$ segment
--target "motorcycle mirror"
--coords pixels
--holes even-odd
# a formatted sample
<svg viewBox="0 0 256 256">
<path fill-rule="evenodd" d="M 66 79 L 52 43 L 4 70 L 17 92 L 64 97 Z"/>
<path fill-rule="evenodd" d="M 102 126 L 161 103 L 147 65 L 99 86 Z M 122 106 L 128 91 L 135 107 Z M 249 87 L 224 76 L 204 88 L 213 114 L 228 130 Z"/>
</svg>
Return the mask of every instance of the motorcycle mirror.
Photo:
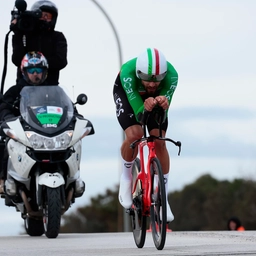
<svg viewBox="0 0 256 256">
<path fill-rule="evenodd" d="M 87 101 L 88 99 L 86 95 L 84 94 L 80 94 L 79 96 L 78 94 L 77 101 L 76 103 L 80 105 L 84 105 Z"/>
</svg>

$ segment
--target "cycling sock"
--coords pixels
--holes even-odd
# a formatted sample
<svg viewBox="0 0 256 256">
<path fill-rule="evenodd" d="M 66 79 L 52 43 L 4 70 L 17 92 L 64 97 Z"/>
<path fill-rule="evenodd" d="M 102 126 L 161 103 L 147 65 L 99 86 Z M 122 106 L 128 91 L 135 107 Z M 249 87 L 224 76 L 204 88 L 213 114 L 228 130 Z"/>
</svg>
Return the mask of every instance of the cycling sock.
<svg viewBox="0 0 256 256">
<path fill-rule="evenodd" d="M 134 159 L 132 162 L 128 162 L 123 159 L 122 160 L 122 171 L 121 178 L 124 180 L 131 180 L 132 176 L 132 165 L 133 167 Z"/>
</svg>

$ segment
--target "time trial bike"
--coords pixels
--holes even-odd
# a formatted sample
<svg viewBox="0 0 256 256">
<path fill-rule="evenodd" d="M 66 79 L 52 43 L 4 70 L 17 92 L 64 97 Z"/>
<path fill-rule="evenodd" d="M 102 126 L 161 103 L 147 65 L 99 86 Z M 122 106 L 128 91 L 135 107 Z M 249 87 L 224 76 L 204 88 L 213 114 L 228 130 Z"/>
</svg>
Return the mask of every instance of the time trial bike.
<svg viewBox="0 0 256 256">
<path fill-rule="evenodd" d="M 161 114 L 153 111 L 147 114 L 149 115 L 153 114 L 159 126 L 159 136 L 153 136 L 151 135 L 147 136 L 146 122 L 144 126 L 143 124 L 144 136 L 140 139 L 135 141 L 129 146 L 133 149 L 138 146 L 139 157 L 135 159 L 132 170 L 132 191 L 133 203 L 131 207 L 128 211 L 131 217 L 132 231 L 135 242 L 138 248 L 142 248 L 144 246 L 146 235 L 147 221 L 147 217 L 150 217 L 151 226 L 153 239 L 155 246 L 158 250 L 162 250 L 164 248 L 166 237 L 166 227 L 167 223 L 166 208 L 166 195 L 164 179 L 160 162 L 155 151 L 155 140 L 161 140 L 168 141 L 179 147 L 178 155 L 180 155 L 181 147 L 181 142 L 172 140 L 168 138 L 162 137 L 162 131 L 161 126 L 164 120 L 166 114 L 163 110 Z M 144 152 L 147 147 L 148 151 L 148 157 L 147 161 L 144 161 Z"/>
</svg>

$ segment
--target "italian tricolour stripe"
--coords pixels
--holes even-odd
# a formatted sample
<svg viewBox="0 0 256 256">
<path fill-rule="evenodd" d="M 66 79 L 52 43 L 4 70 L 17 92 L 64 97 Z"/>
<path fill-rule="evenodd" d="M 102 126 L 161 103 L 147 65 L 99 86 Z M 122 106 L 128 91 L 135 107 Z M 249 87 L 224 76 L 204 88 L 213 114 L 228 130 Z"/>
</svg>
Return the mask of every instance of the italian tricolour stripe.
<svg viewBox="0 0 256 256">
<path fill-rule="evenodd" d="M 148 74 L 150 75 L 154 74 L 155 75 L 159 75 L 160 71 L 160 66 L 159 51 L 156 49 L 152 48 L 148 48 L 147 50 L 148 56 Z"/>
</svg>

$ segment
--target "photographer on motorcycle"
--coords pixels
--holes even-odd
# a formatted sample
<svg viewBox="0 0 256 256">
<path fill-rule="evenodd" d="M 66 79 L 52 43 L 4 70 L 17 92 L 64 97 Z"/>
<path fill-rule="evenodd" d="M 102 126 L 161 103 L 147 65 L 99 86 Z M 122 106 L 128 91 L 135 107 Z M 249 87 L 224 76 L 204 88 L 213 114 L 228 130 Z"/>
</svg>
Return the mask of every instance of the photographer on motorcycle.
<svg viewBox="0 0 256 256">
<path fill-rule="evenodd" d="M 49 64 L 48 75 L 48 83 L 54 85 L 59 84 L 59 71 L 67 65 L 67 42 L 63 33 L 55 30 L 58 14 L 58 10 L 55 4 L 47 0 L 42 0 L 35 2 L 32 6 L 30 11 L 24 11 L 24 3 L 26 9 L 26 3 L 24 0 L 20 0 L 16 2 L 16 7 L 22 9 L 17 12 L 12 12 L 12 19 L 10 28 L 14 33 L 12 40 L 13 51 L 12 56 L 12 61 L 17 67 L 17 81 L 22 78 L 22 73 L 20 69 L 20 64 L 23 57 L 27 52 L 34 51 L 43 52 Z"/>
<path fill-rule="evenodd" d="M 13 117 L 16 117 L 20 115 L 19 106 L 20 92 L 24 86 L 33 85 L 42 85 L 47 84 L 46 82 L 48 71 L 48 63 L 46 59 L 42 53 L 38 52 L 28 52 L 23 58 L 20 67 L 21 72 L 23 77 L 19 80 L 17 84 L 9 88 L 3 96 L 3 101 L 0 105 L 0 120 L 5 121 Z M 7 159 L 8 155 L 7 151 L 2 147 L 0 150 L 1 157 L 4 159 L 0 159 L 1 163 L 0 164 L 1 167 L 0 172 L 0 194 L 3 193 L 3 187 L 5 178 L 6 180 L 7 168 Z"/>
</svg>

